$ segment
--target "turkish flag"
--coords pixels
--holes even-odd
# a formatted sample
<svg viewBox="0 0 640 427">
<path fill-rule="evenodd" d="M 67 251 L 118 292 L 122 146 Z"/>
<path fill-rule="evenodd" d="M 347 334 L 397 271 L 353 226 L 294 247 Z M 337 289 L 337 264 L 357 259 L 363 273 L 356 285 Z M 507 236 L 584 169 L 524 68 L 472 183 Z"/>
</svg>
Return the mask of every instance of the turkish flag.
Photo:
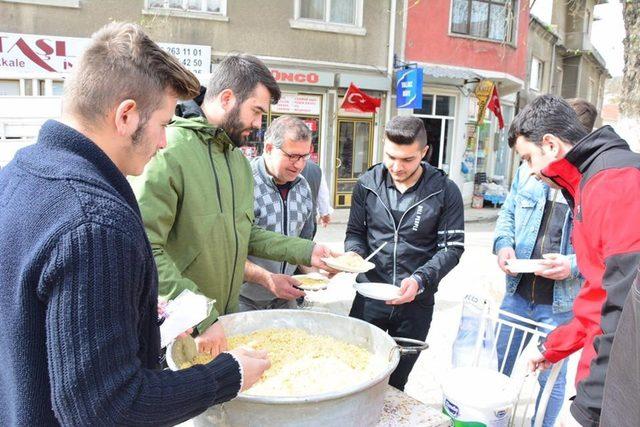
<svg viewBox="0 0 640 427">
<path fill-rule="evenodd" d="M 340 107 L 341 108 L 348 111 L 371 112 L 375 113 L 376 109 L 380 107 L 381 103 L 381 99 L 372 97 L 369 96 L 352 83 L 351 83 L 345 95 L 342 103 Z"/>
<path fill-rule="evenodd" d="M 498 120 L 499 126 L 500 129 L 504 128 L 504 121 L 500 104 L 499 96 L 497 90 L 496 86 L 494 84 L 492 94 L 488 103 L 487 108 L 494 113 Z"/>
</svg>

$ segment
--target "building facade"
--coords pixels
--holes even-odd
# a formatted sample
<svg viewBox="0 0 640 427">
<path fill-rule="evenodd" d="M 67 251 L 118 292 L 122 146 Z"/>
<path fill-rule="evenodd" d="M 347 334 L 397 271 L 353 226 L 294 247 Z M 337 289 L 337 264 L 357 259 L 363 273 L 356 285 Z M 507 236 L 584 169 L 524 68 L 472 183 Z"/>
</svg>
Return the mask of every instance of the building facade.
<svg viewBox="0 0 640 427">
<path fill-rule="evenodd" d="M 395 0 L 288 0 L 284 1 L 174 0 L 145 0 L 129 1 L 105 0 L 3 0 L 0 4 L 0 39 L 4 42 L 0 53 L 5 59 L 12 53 L 18 62 L 16 67 L 0 67 L 0 95 L 8 105 L 19 97 L 31 97 L 34 105 L 48 98 L 60 98 L 64 78 L 88 37 L 101 26 L 112 20 L 140 23 L 153 39 L 180 58 L 206 84 L 211 70 L 225 55 L 235 52 L 250 52 L 263 60 L 281 86 L 283 97 L 263 118 L 263 128 L 253 134 L 245 153 L 250 157 L 261 153 L 262 136 L 269 122 L 281 114 L 291 114 L 302 118 L 313 132 L 314 160 L 321 165 L 337 206 L 349 206 L 352 188 L 358 176 L 377 160 L 391 91 L 392 70 L 388 69 L 394 52 L 389 50 L 396 40 L 388 36 L 402 21 L 402 17 L 393 12 Z M 351 82 L 370 95 L 382 99 L 382 107 L 375 113 L 349 113 L 339 108 L 343 95 Z M 64 45 L 68 47 L 55 66 L 41 67 L 42 62 L 52 64 L 58 54 L 54 48 Z M 5 117 L 11 113 L 0 110 L 0 121 L 7 123 L 19 118 Z M 36 65 L 23 50 L 30 50 Z M 20 68 L 20 61 L 29 63 Z"/>
<path fill-rule="evenodd" d="M 527 76 L 524 89 L 519 94 L 519 107 L 524 106 L 532 99 L 541 94 L 550 93 L 567 98 L 582 98 L 588 100 L 601 112 L 603 107 L 605 83 L 607 79 L 611 78 L 603 58 L 590 41 L 595 5 L 604 2 L 600 0 L 578 0 L 570 2 L 555 0 L 540 3 L 533 9 L 530 22 Z M 596 122 L 597 128 L 603 124 L 601 115 Z"/>
<path fill-rule="evenodd" d="M 506 143 L 506 131 L 515 111 L 516 94 L 524 85 L 526 74 L 526 44 L 528 29 L 529 11 L 527 2 L 510 0 L 433 0 L 428 2 L 405 2 L 406 18 L 403 24 L 405 32 L 401 45 L 400 55 L 402 62 L 415 63 L 424 69 L 423 90 L 423 108 L 418 110 L 399 110 L 398 114 L 411 114 L 423 119 L 435 147 L 431 163 L 445 170 L 461 189 L 466 203 L 471 200 L 476 174 L 484 174 L 498 182 L 506 181 L 511 174 L 512 164 L 511 152 Z M 487 112 L 482 121 L 478 123 L 478 103 L 473 91 L 481 80 L 491 80 L 498 90 L 506 126 L 501 130 L 493 113 Z"/>
<path fill-rule="evenodd" d="M 263 132 L 272 120 L 282 114 L 296 115 L 305 121 L 313 133 L 314 160 L 322 167 L 336 207 L 349 207 L 352 189 L 359 175 L 381 159 L 384 123 L 394 115 L 414 115 L 424 121 L 432 151 L 429 162 L 445 171 L 460 188 L 469 204 L 478 175 L 508 186 L 518 163 L 507 143 L 507 129 L 517 110 L 542 92 L 588 99 L 601 109 L 605 81 L 609 76 L 603 61 L 589 41 L 594 5 L 603 0 L 537 0 L 531 14 L 526 0 L 282 0 L 278 1 L 180 0 L 0 0 L 0 166 L 19 147 L 32 141 L 42 120 L 59 115 L 63 81 L 92 33 L 111 20 L 140 23 L 155 41 L 182 60 L 206 86 L 210 72 L 227 53 L 246 52 L 260 57 L 267 65 L 283 90 L 282 100 L 263 117 L 262 129 L 252 134 L 244 152 L 249 157 L 261 154 Z M 408 64 L 422 69 L 422 108 L 396 108 L 396 72 Z M 488 111 L 478 124 L 478 101 L 474 92 L 483 79 L 494 83 L 499 93 L 505 125 L 501 130 L 495 116 Z M 339 108 L 350 82 L 383 102 L 375 113 L 352 113 Z"/>
</svg>

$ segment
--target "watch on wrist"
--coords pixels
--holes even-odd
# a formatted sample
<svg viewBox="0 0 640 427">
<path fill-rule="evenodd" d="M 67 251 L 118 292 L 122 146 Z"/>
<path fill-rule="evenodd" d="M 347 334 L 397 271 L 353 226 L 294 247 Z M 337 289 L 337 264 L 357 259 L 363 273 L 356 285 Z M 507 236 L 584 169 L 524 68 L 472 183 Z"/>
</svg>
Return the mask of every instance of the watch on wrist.
<svg viewBox="0 0 640 427">
<path fill-rule="evenodd" d="M 420 273 L 414 273 L 411 277 L 417 282 L 419 289 L 419 293 L 423 292 L 426 288 L 427 282 L 426 278 Z"/>
</svg>

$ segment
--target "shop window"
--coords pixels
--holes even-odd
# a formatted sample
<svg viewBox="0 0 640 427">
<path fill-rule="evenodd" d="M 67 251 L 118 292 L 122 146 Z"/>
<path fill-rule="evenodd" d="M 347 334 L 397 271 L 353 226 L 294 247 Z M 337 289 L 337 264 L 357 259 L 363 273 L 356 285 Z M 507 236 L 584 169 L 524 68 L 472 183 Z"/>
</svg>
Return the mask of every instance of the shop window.
<svg viewBox="0 0 640 427">
<path fill-rule="evenodd" d="M 19 80 L 8 80 L 0 79 L 0 96 L 20 96 L 20 84 Z"/>
<path fill-rule="evenodd" d="M 451 32 L 457 34 L 462 34 L 480 38 L 512 43 L 514 42 L 514 37 L 516 9 L 516 0 L 452 0 L 452 7 Z"/>
<path fill-rule="evenodd" d="M 455 98 L 450 96 L 444 96 L 439 95 L 436 96 L 435 111 L 435 115 L 442 116 L 454 116 Z"/>
<path fill-rule="evenodd" d="M 345 207 L 350 206 L 352 191 L 359 177 L 366 172 L 371 164 L 372 152 L 372 142 L 373 120 L 369 118 L 350 118 L 344 117 L 338 119 L 338 132 L 336 164 L 335 165 L 337 174 L 336 183 L 335 203 L 336 207 Z"/>
<path fill-rule="evenodd" d="M 271 122 L 282 115 L 287 115 L 294 116 L 302 120 L 310 130 L 312 135 L 312 147 L 311 160 L 318 164 L 320 157 L 320 147 L 319 143 L 320 139 L 321 119 L 320 113 L 321 111 L 322 97 L 318 95 L 304 94 L 283 93 L 279 103 L 275 105 L 271 105 L 268 114 L 262 115 L 262 124 L 260 129 L 252 132 L 242 144 L 241 149 L 249 159 L 262 155 L 264 148 L 264 136 L 267 128 Z"/>
<path fill-rule="evenodd" d="M 24 95 L 27 96 L 32 96 L 33 94 L 33 80 L 31 79 L 24 79 Z"/>
<path fill-rule="evenodd" d="M 476 173 L 487 173 L 487 162 L 489 158 L 490 147 L 491 127 L 490 122 L 486 122 L 478 126 L 477 139 L 476 165 L 475 167 Z"/>
<path fill-rule="evenodd" d="M 295 12 L 295 19 L 290 22 L 292 28 L 296 28 L 334 32 L 341 32 L 364 36 L 365 32 L 362 26 L 363 4 L 364 0 L 295 0 L 294 6 Z"/>
<path fill-rule="evenodd" d="M 146 0 L 146 9 L 144 12 L 148 13 L 187 17 L 211 19 L 222 18 L 226 19 L 227 0 Z"/>
<path fill-rule="evenodd" d="M 540 60 L 538 58 L 532 57 L 531 63 L 530 80 L 530 89 L 538 91 L 542 90 L 543 83 L 544 63 Z"/>
<path fill-rule="evenodd" d="M 63 94 L 63 89 L 64 83 L 60 81 L 54 81 L 52 85 L 52 95 L 55 96 L 62 96 Z"/>
<path fill-rule="evenodd" d="M 492 176 L 495 179 L 502 178 L 501 182 L 507 186 L 509 177 L 508 174 L 512 151 L 508 144 L 508 132 L 509 126 L 514 116 L 514 107 L 509 105 L 502 105 L 502 111 L 506 126 L 502 129 L 498 129 L 495 138 L 495 159 L 494 170 Z"/>
<path fill-rule="evenodd" d="M 420 109 L 415 109 L 413 110 L 414 114 L 423 115 L 433 115 L 434 113 L 434 95 L 427 95 L 423 96 L 423 101 L 422 108 Z"/>
<path fill-rule="evenodd" d="M 449 172 L 451 157 L 451 153 L 453 142 L 453 132 L 456 98 L 453 96 L 428 94 L 423 96 L 423 109 L 413 109 L 413 114 L 418 117 L 423 121 L 427 134 L 428 144 L 430 148 L 428 154 L 423 160 L 428 162 L 434 166 Z"/>
</svg>

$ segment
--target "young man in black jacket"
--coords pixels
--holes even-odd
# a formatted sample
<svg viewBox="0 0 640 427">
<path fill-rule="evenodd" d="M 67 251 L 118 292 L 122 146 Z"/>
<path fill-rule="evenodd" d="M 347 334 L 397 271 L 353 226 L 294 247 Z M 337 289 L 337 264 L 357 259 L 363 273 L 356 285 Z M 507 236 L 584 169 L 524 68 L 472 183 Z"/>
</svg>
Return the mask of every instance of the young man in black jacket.
<svg viewBox="0 0 640 427">
<path fill-rule="evenodd" d="M 360 177 L 353 191 L 352 202 L 344 248 L 365 257 L 384 243 L 389 243 L 371 260 L 377 267 L 357 277 L 357 282 L 383 282 L 400 287 L 401 297 L 390 301 L 379 301 L 357 295 L 351 309 L 350 316 L 362 319 L 387 331 L 392 336 L 424 340 L 427 336 L 433 313 L 435 293 L 440 280 L 456 266 L 464 250 L 464 209 L 460 191 L 444 172 L 421 161 L 428 151 L 426 130 L 420 118 L 406 116 L 393 118 L 386 126 L 383 163 L 375 165 Z M 404 356 L 388 382 L 402 391 L 418 355 Z"/>
</svg>

